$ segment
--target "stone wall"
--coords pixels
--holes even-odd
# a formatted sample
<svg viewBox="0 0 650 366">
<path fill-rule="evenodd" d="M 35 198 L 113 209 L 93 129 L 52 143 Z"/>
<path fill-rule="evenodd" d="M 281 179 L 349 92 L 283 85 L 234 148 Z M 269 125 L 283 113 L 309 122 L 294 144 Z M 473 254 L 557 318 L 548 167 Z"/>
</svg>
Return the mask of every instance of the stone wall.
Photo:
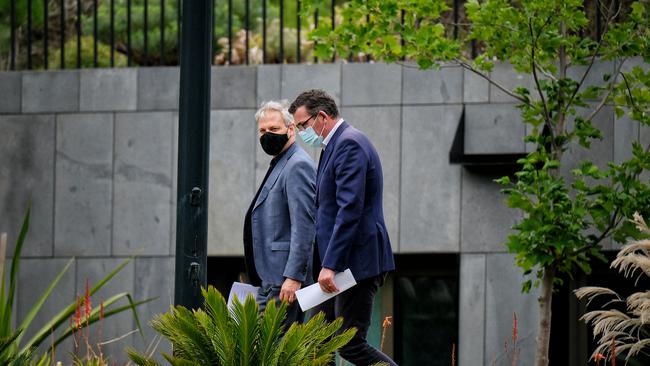
<svg viewBox="0 0 650 366">
<path fill-rule="evenodd" d="M 464 365 L 490 365 L 501 356 L 503 341 L 509 338 L 513 311 L 518 313 L 523 348 L 521 360 L 532 355 L 537 314 L 535 296 L 519 294 L 521 275 L 501 243 L 519 214 L 505 207 L 497 185 L 492 180 L 500 175 L 449 164 L 448 154 L 464 107 L 466 128 L 465 141 L 466 153 L 524 153 L 528 148 L 520 139 L 526 132 L 512 99 L 475 75 L 452 65 L 436 71 L 421 71 L 409 65 L 361 64 L 325 64 L 317 65 L 272 65 L 213 68 L 209 208 L 209 254 L 216 256 L 243 255 L 241 227 L 243 216 L 271 160 L 259 148 L 253 115 L 261 100 L 292 99 L 305 88 L 324 88 L 336 98 L 347 121 L 366 132 L 379 150 L 384 168 L 386 218 L 395 253 L 461 253 L 460 282 L 459 364 Z M 9 232 L 9 242 L 13 244 L 27 203 L 32 202 L 32 220 L 20 273 L 17 314 L 21 319 L 49 281 L 73 255 L 76 260 L 36 321 L 38 325 L 83 291 L 86 279 L 93 283 L 128 256 L 138 254 L 98 298 L 120 291 L 130 291 L 136 298 L 159 297 L 141 309 L 142 320 L 167 310 L 173 299 L 175 235 L 176 154 L 179 68 L 136 68 L 63 71 L 0 73 L 0 232 Z M 650 143 L 650 136 L 624 123 L 615 123 L 611 108 L 604 109 L 595 122 L 605 133 L 605 139 L 597 144 L 598 162 L 629 156 L 629 141 L 637 138 Z M 530 80 L 513 72 L 507 65 L 497 65 L 492 76 L 505 86 L 530 85 Z M 119 337 L 135 328 L 131 316 L 105 322 L 103 338 Z M 105 347 L 117 362 L 126 359 L 119 351 L 128 343 L 144 350 L 143 340 L 133 335 Z M 570 166 L 585 154 L 573 147 L 567 158 Z M 600 73 L 613 71 L 613 63 L 598 64 Z M 315 149 L 307 149 L 316 158 Z"/>
</svg>

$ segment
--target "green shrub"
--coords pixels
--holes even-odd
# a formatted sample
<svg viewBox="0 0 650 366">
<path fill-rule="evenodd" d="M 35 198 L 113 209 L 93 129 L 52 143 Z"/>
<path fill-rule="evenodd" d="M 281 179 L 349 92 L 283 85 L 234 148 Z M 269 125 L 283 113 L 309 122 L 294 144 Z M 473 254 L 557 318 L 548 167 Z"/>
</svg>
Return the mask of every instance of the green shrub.
<svg viewBox="0 0 650 366">
<path fill-rule="evenodd" d="M 282 303 L 278 308 L 273 300 L 267 306 L 264 313 L 260 314 L 255 300 L 250 295 L 243 304 L 236 299 L 229 310 L 224 297 L 211 285 L 207 290 L 203 289 L 205 310 L 189 310 L 181 306 L 174 307 L 167 313 L 157 316 L 151 323 L 152 327 L 174 344 L 174 356 L 162 353 L 164 358 L 172 365 L 263 365 L 267 366 L 318 365 L 325 365 L 333 358 L 333 352 L 348 342 L 356 332 L 356 329 L 349 329 L 335 336 L 342 323 L 340 318 L 331 323 L 325 322 L 323 313 L 319 313 L 304 324 L 293 323 L 282 337 L 283 321 L 286 315 L 286 303 Z M 128 349 L 129 358 L 138 365 L 148 366 L 159 365 L 150 356 L 141 354 L 132 349 Z"/>
</svg>

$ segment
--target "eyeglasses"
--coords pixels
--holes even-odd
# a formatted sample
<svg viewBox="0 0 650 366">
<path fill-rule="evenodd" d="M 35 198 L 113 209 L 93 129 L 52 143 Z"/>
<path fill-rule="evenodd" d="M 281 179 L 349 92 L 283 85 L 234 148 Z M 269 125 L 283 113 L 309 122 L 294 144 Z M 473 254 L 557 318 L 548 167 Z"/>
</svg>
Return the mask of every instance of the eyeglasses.
<svg viewBox="0 0 650 366">
<path fill-rule="evenodd" d="M 317 113 L 315 114 L 314 114 L 307 119 L 301 122 L 299 122 L 295 124 L 296 128 L 300 131 L 304 131 L 306 128 L 306 126 L 305 125 L 312 119 L 318 116 L 318 113 Z"/>
</svg>

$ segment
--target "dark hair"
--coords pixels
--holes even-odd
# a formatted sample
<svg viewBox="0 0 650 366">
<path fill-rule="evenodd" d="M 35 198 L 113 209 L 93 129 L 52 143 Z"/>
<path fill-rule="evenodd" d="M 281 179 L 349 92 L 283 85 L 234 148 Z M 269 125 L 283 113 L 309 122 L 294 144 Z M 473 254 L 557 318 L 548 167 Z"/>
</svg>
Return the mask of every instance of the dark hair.
<svg viewBox="0 0 650 366">
<path fill-rule="evenodd" d="M 310 115 L 323 111 L 328 114 L 332 118 L 336 118 L 339 114 L 338 108 L 333 98 L 323 90 L 319 89 L 312 89 L 301 93 L 292 103 L 289 108 L 289 113 L 294 114 L 298 108 L 304 106 Z"/>
</svg>

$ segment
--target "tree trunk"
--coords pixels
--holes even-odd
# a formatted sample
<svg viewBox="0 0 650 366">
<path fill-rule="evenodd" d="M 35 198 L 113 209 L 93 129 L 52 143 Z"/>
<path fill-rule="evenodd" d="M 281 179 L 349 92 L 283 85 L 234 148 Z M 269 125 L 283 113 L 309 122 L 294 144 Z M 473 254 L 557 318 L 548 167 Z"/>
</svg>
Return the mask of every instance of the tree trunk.
<svg viewBox="0 0 650 366">
<path fill-rule="evenodd" d="M 541 286 L 541 293 L 538 299 L 539 305 L 539 326 L 537 338 L 537 345 L 535 366 L 547 366 L 549 362 L 549 345 L 551 329 L 552 301 L 553 283 L 555 275 L 555 269 L 551 267 L 545 268 Z"/>
</svg>

